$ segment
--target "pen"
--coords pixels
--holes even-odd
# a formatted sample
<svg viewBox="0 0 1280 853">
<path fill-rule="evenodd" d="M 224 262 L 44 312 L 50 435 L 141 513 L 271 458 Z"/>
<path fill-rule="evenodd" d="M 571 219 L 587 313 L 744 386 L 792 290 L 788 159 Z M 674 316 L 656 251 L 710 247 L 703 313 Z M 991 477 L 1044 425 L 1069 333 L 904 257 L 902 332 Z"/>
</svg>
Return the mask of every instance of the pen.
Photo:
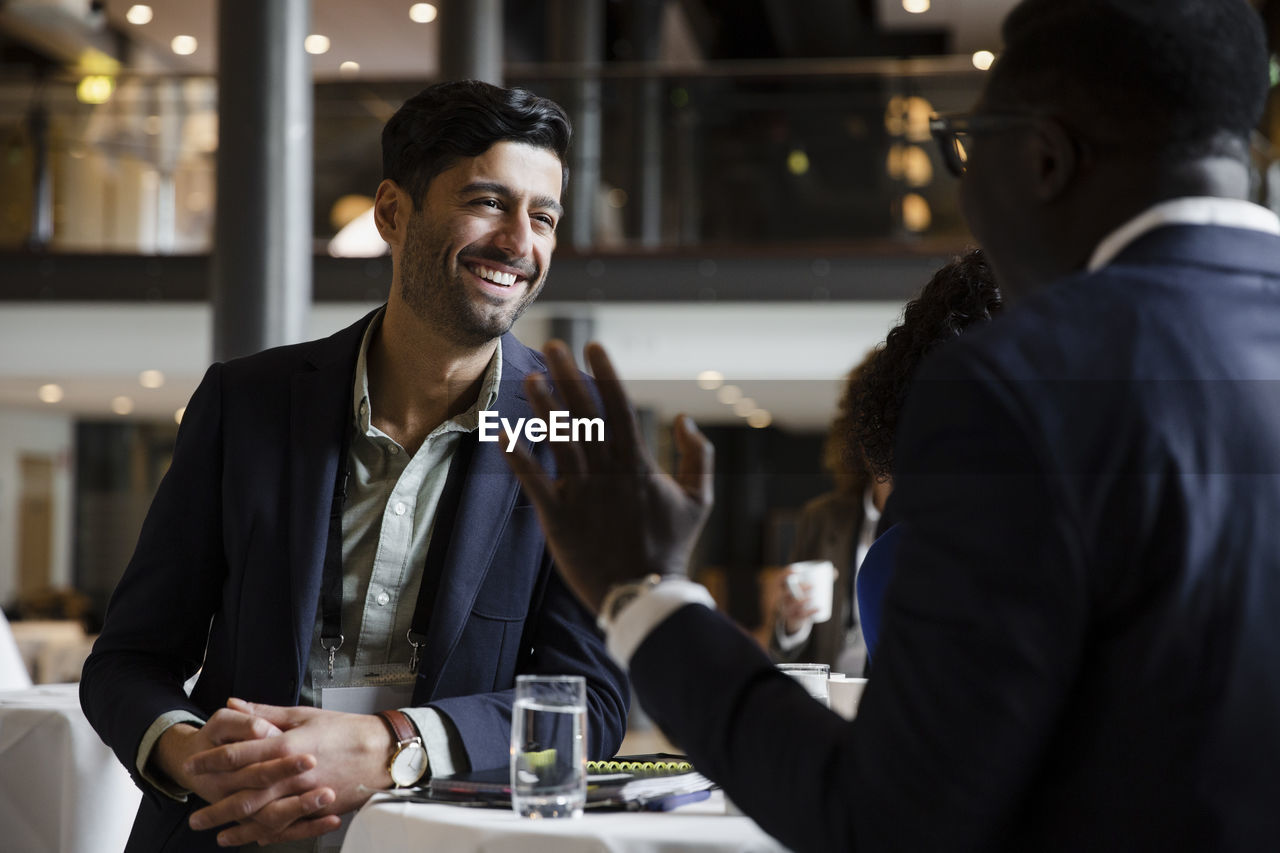
<svg viewBox="0 0 1280 853">
<path fill-rule="evenodd" d="M 664 796 L 643 801 L 641 805 L 644 810 L 653 811 L 669 811 L 687 804 L 707 799 L 711 793 L 709 789 L 702 790 Z"/>
</svg>

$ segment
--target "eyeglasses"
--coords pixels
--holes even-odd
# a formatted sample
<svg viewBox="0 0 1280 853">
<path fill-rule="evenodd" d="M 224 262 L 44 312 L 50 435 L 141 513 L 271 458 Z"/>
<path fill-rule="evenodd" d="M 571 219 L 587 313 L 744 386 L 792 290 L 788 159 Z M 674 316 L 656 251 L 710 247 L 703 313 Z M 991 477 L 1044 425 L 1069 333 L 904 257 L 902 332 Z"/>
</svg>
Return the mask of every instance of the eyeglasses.
<svg viewBox="0 0 1280 853">
<path fill-rule="evenodd" d="M 1026 114 L 1003 113 L 987 114 L 953 113 L 932 116 L 929 127 L 941 150 L 944 163 L 950 173 L 957 177 L 962 176 L 966 169 L 969 149 L 973 146 L 971 137 L 983 133 L 1007 130 L 1034 120 L 1034 116 Z"/>
</svg>

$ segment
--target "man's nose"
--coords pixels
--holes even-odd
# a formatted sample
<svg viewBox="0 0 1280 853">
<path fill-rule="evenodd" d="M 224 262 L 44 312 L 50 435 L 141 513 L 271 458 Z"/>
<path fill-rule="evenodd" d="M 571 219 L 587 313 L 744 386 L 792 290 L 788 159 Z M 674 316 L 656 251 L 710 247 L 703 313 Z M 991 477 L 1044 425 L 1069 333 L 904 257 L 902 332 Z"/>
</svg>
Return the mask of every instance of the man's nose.
<svg viewBox="0 0 1280 853">
<path fill-rule="evenodd" d="M 532 254 L 533 242 L 533 230 L 532 225 L 526 212 L 521 210 L 513 210 L 503 217 L 497 234 L 494 241 L 496 245 L 511 256 L 517 258 L 528 258 Z"/>
</svg>

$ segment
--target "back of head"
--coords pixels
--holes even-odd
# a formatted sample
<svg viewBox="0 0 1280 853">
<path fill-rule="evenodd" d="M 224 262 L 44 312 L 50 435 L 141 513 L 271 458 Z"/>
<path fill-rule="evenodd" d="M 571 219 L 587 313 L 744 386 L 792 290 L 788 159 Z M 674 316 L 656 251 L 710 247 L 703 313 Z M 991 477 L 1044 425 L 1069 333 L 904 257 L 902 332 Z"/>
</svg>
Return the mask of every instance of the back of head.
<svg viewBox="0 0 1280 853">
<path fill-rule="evenodd" d="M 987 109 L 1017 108 L 1054 114 L 1099 143 L 1132 148 L 1156 159 L 1176 160 L 1222 154 L 1242 156 L 1242 143 L 1260 118 L 1269 84 L 1268 61 L 1262 21 L 1246 0 L 1025 0 L 1007 16 L 1003 29 L 1005 46 L 987 85 Z"/>
<path fill-rule="evenodd" d="M 860 368 L 856 380 L 850 383 L 841 408 L 855 445 L 860 449 L 870 474 L 878 478 L 892 476 L 894 466 L 894 445 L 899 416 L 919 364 L 933 350 L 975 325 L 987 322 L 1002 309 L 1002 295 L 982 250 L 972 250 L 941 267 L 917 296 L 905 305 L 902 321 L 890 331 L 883 346 L 873 352 Z"/>
<path fill-rule="evenodd" d="M 443 82 L 430 86 L 405 102 L 387 123 L 382 132 L 383 176 L 407 190 L 416 205 L 421 205 L 430 181 L 462 158 L 478 157 L 498 141 L 516 141 L 552 151 L 564 165 L 572 133 L 570 120 L 560 105 L 520 88 L 505 89 L 477 80 Z M 563 167 L 562 193 L 568 179 L 568 166 Z"/>
</svg>

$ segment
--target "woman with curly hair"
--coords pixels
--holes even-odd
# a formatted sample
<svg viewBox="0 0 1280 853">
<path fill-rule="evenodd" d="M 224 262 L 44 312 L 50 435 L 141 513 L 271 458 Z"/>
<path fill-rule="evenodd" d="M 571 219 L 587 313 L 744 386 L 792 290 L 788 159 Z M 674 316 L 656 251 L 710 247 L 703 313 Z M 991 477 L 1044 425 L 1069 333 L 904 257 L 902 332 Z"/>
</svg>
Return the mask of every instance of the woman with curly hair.
<svg viewBox="0 0 1280 853">
<path fill-rule="evenodd" d="M 892 547 L 901 531 L 883 511 L 892 486 L 894 441 L 899 415 L 919 363 L 931 351 L 975 324 L 984 323 L 1001 310 L 1001 295 L 981 250 L 970 250 L 938 270 L 917 297 L 906 304 L 902 320 L 850 374 L 824 448 L 824 462 L 836 479 L 836 489 L 811 501 L 801 510 L 792 560 L 830 560 L 838 568 L 830 621 L 814 625 L 809 598 L 794 596 L 783 575 L 771 652 L 777 660 L 825 662 L 835 671 L 861 674 L 879 633 L 879 603 L 892 561 Z"/>
<path fill-rule="evenodd" d="M 975 325 L 984 324 L 1002 309 L 1002 296 L 982 251 L 975 249 L 952 260 L 938 271 L 917 297 L 906 304 L 901 322 L 889 333 L 883 346 L 874 351 L 862 368 L 860 381 L 851 388 L 848 416 L 853 448 L 875 482 L 891 487 L 894 467 L 894 443 L 899 417 L 920 362 L 933 350 Z M 880 606 L 891 569 L 902 525 L 886 525 L 882 519 L 881 532 L 861 562 L 856 581 L 856 596 L 867 653 L 872 656 L 878 639 Z"/>
</svg>

